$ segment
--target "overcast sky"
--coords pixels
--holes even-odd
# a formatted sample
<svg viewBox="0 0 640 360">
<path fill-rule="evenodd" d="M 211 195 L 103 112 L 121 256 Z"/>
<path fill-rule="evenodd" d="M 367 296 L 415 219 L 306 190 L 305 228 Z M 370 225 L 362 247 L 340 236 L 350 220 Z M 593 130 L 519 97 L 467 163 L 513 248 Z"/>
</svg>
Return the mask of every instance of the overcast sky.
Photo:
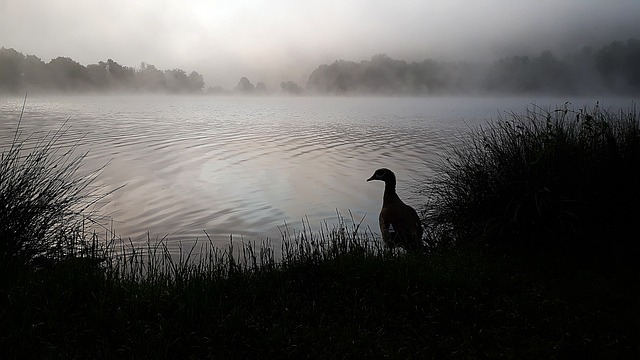
<svg viewBox="0 0 640 360">
<path fill-rule="evenodd" d="M 589 44 L 598 47 L 614 40 L 640 39 L 640 0 L 379 0 L 105 0 L 0 0 L 0 47 L 14 48 L 22 53 L 36 55 L 46 62 L 58 56 L 68 56 L 86 66 L 110 58 L 123 65 L 137 67 L 144 61 L 162 69 L 180 68 L 188 72 L 195 70 L 204 75 L 208 86 L 219 85 L 233 87 L 241 76 L 247 76 L 252 82 L 265 81 L 268 86 L 277 86 L 282 80 L 292 80 L 304 85 L 309 74 L 320 64 L 340 59 L 359 61 L 380 53 L 408 60 L 493 60 L 506 55 L 535 54 L 548 48 L 558 54 L 564 49 L 572 51 Z"/>
</svg>

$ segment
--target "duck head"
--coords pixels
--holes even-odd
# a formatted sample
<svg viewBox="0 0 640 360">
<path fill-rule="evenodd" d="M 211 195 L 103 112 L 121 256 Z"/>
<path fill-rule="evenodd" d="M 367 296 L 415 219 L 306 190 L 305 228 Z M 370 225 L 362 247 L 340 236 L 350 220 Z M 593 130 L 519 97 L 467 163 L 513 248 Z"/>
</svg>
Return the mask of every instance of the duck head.
<svg viewBox="0 0 640 360">
<path fill-rule="evenodd" d="M 395 183 L 395 175 L 391 170 L 384 168 L 379 168 L 381 169 L 377 169 L 374 173 L 367 181 L 378 180 L 383 181 L 386 183 Z"/>
</svg>

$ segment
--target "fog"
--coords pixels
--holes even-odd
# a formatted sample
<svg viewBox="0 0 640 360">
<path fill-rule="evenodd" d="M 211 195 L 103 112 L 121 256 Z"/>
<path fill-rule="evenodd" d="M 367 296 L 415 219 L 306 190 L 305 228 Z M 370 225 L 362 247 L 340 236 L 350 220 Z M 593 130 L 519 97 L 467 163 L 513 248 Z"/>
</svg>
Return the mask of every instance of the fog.
<svg viewBox="0 0 640 360">
<path fill-rule="evenodd" d="M 255 1 L 239 0 L 141 0 L 83 1 L 61 0 L 0 0 L 0 47 L 13 48 L 23 53 L 36 55 L 46 62 L 59 56 L 69 57 L 84 65 L 112 59 L 125 66 L 138 67 L 142 61 L 163 69 L 196 70 L 205 77 L 206 85 L 233 88 L 241 77 L 248 77 L 253 83 L 262 82 L 273 88 L 289 80 L 305 85 L 310 74 L 321 64 L 329 64 L 338 59 L 353 61 L 366 60 L 382 52 L 392 58 L 413 61 L 432 59 L 440 61 L 494 61 L 504 56 L 523 55 L 535 56 L 547 49 L 558 55 L 577 51 L 585 45 L 600 47 L 612 41 L 640 37 L 640 0 L 551 0 L 533 1 L 487 0 L 470 3 L 462 0 L 399 0 L 391 2 L 363 0 L 327 0 L 320 2 L 288 0 Z"/>
</svg>

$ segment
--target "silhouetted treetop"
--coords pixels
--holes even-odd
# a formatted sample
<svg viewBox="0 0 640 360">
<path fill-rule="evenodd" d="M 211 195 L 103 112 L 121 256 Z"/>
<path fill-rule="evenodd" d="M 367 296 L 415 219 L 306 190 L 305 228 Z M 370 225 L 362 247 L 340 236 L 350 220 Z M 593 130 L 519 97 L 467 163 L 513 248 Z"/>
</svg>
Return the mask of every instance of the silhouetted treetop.
<svg viewBox="0 0 640 360">
<path fill-rule="evenodd" d="M 281 90 L 285 92 L 286 93 L 297 95 L 304 93 L 304 89 L 302 88 L 296 83 L 292 81 L 287 81 L 285 82 L 281 82 L 280 86 Z"/>
<path fill-rule="evenodd" d="M 605 79 L 607 85 L 611 87 L 621 87 L 632 90 L 637 90 L 640 86 L 640 41 L 634 39 L 630 39 L 625 43 L 618 41 L 613 42 L 599 50 L 595 54 L 595 64 L 598 71 Z"/>
<path fill-rule="evenodd" d="M 249 80 L 247 77 L 241 77 L 236 87 L 235 86 L 235 90 L 241 93 L 250 93 L 254 91 L 254 86 Z"/>
</svg>

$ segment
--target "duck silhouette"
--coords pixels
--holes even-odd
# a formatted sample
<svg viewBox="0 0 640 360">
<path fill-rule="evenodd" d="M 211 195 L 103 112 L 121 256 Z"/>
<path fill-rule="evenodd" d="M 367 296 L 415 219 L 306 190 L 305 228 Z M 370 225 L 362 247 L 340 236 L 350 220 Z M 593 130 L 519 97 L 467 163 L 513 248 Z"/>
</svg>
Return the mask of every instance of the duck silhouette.
<svg viewBox="0 0 640 360">
<path fill-rule="evenodd" d="M 380 230 L 385 245 L 391 248 L 399 246 L 407 250 L 416 249 L 422 246 L 422 238 L 423 230 L 421 221 L 417 213 L 411 206 L 407 205 L 400 199 L 395 190 L 396 184 L 396 176 L 391 170 L 384 168 L 380 168 L 366 181 L 378 180 L 383 181 L 385 185 L 382 208 L 380 212 L 379 219 Z"/>
</svg>

